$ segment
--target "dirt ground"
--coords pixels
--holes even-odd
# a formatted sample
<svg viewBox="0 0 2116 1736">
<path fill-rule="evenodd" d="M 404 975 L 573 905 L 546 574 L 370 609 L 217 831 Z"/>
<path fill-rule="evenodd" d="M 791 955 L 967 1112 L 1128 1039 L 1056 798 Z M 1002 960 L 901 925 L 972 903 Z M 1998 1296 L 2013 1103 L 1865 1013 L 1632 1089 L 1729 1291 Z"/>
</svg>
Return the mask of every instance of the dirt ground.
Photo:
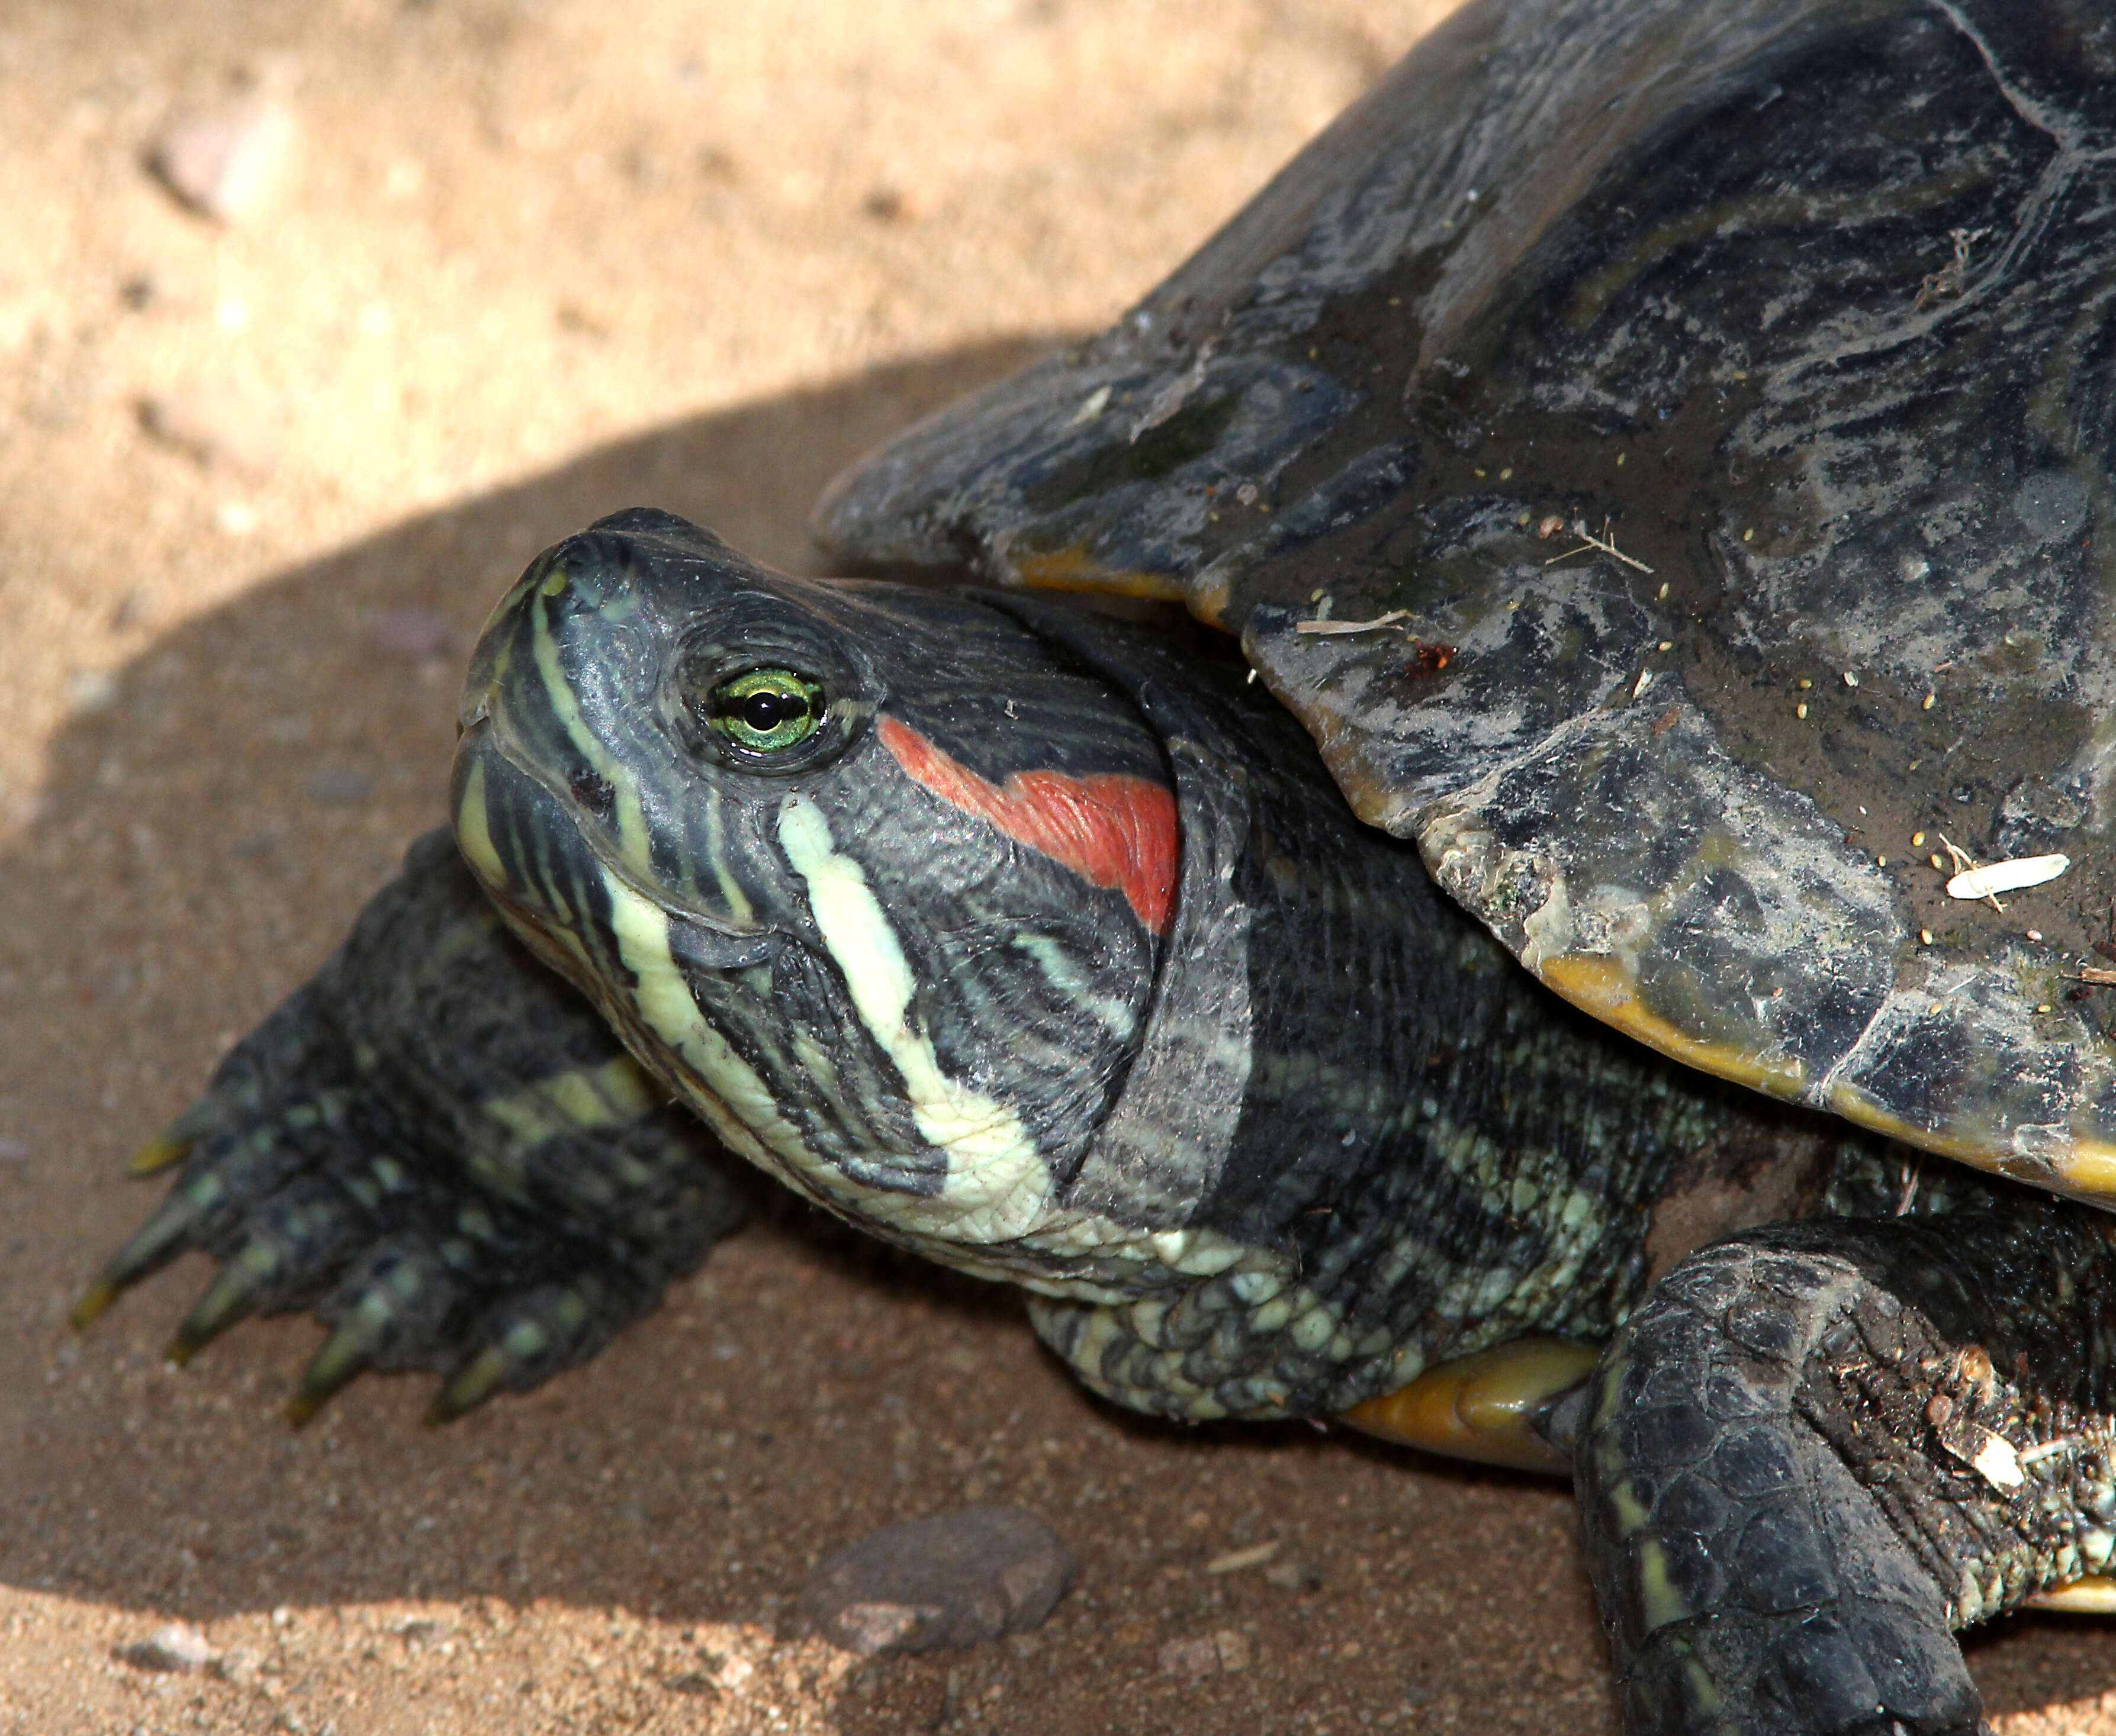
<svg viewBox="0 0 2116 1736">
<path fill-rule="evenodd" d="M 651 503 L 702 519 L 763 558 L 805 566 L 807 503 L 840 465 L 913 416 L 1120 311 L 1447 7 L 1438 0 L 3 0 L 0 21 L 0 1732 L 1000 1731 L 1610 1731 L 1606 1669 L 1561 1489 L 1300 1429 L 1182 1432 L 1136 1423 L 1085 1398 L 1036 1347 L 1009 1298 L 871 1251 L 789 1204 L 738 1239 L 592 1366 L 439 1432 L 419 1427 L 422 1382 L 366 1381 L 297 1435 L 276 1406 L 317 1333 L 302 1320 L 247 1326 L 176 1375 L 158 1350 L 203 1271 L 167 1274 L 78 1340 L 63 1316 L 96 1262 L 152 1198 L 119 1173 L 126 1151 L 182 1105 L 222 1049 L 315 967 L 411 837 L 440 818 L 456 662 L 492 598 L 536 549 L 603 511 Z M 965 1654 L 867 1665 L 779 1634 L 808 1565 L 875 1527 L 972 1500 L 1018 1503 L 1046 1517 L 1081 1558 L 1081 1583 L 1042 1632 Z M 2116 1638 L 2091 1623 L 2041 1620 L 1978 1643 L 1977 1672 L 2008 1731 L 2116 1730 Z M 224 219 L 186 209 L 146 166 L 192 119 L 249 126 Z M 194 1674 L 140 1668 L 130 1650 L 180 1620 L 218 1656 Z M 1221 1665 L 1202 1676 L 1166 1667 L 1170 1642 L 1206 1639 Z M 1272 1560 L 1213 1575 L 1215 1556 L 1268 1542 Z"/>
</svg>

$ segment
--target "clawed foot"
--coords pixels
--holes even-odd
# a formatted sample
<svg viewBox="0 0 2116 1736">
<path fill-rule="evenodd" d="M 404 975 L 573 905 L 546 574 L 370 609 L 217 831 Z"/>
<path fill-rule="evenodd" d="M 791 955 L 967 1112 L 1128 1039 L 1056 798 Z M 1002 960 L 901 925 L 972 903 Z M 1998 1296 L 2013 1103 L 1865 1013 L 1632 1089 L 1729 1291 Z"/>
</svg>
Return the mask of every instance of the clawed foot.
<svg viewBox="0 0 2116 1736">
<path fill-rule="evenodd" d="M 244 1318 L 312 1309 L 330 1330 L 288 1404 L 298 1425 L 365 1370 L 432 1369 L 444 1377 L 429 1416 L 446 1421 L 501 1391 L 525 1389 L 593 1354 L 740 1220 L 746 1202 L 738 1165 L 646 1077 L 587 1007 L 516 945 L 458 863 L 445 833 L 415 844 L 402 875 L 374 898 L 344 948 L 225 1059 L 204 1098 L 134 1157 L 136 1173 L 178 1173 L 166 1199 L 113 1256 L 73 1313 L 85 1328 L 129 1288 L 189 1250 L 205 1252 L 221 1265 L 175 1331 L 167 1354 L 180 1365 Z"/>
</svg>

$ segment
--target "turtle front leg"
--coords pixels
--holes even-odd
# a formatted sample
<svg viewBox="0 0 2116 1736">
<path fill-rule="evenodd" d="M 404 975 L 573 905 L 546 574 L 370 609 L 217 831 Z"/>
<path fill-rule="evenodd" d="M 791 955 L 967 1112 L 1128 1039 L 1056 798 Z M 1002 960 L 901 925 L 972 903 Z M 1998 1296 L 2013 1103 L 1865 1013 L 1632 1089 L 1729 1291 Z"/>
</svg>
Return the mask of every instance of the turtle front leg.
<svg viewBox="0 0 2116 1736">
<path fill-rule="evenodd" d="M 433 1412 L 445 1421 L 500 1390 L 522 1390 L 593 1354 L 742 1220 L 748 1170 L 642 1072 L 586 1003 L 515 942 L 459 860 L 448 832 L 437 830 L 413 844 L 401 874 L 377 893 L 338 952 L 222 1062 L 204 1098 L 134 1160 L 142 1173 L 182 1164 L 163 1202 L 111 1259 L 75 1314 L 85 1326 L 122 1292 L 190 1249 L 210 1254 L 222 1266 L 177 1329 L 169 1354 L 180 1362 L 244 1317 L 312 1308 L 331 1330 L 289 1405 L 300 1422 L 363 1370 L 430 1369 L 445 1377 Z"/>
<path fill-rule="evenodd" d="M 2109 1404 L 2116 1292 L 2109 1218 L 2082 1208 L 2038 1200 L 1934 1223 L 1839 1220 L 1765 1229 L 1700 1251 L 1663 1280 L 1608 1348 L 1586 1395 L 1575 1461 L 1589 1562 L 1615 1651 L 1627 1732 L 1801 1736 L 1975 1732 L 1983 1728 L 1980 1700 L 1950 1630 L 2012 1610 L 2036 1594 L 2105 1567 L 2116 1540 L 2116 1469 Z"/>
</svg>

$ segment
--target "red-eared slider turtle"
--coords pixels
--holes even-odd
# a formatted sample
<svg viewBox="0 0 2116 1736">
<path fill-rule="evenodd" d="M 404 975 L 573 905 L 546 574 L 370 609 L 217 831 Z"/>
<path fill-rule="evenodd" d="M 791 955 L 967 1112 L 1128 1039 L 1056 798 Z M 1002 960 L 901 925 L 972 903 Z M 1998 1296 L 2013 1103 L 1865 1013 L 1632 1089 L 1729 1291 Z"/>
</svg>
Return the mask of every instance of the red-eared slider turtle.
<svg viewBox="0 0 2116 1736">
<path fill-rule="evenodd" d="M 919 428 L 835 488 L 820 525 L 846 567 L 1157 595 L 1239 636 L 1260 684 L 1202 634 L 1111 621 L 1016 595 L 778 576 L 665 513 L 619 513 L 541 556 L 493 613 L 466 685 L 451 843 L 423 840 L 326 970 L 232 1053 L 205 1099 L 145 1159 L 184 1164 L 168 1201 L 112 1262 L 84 1315 L 186 1247 L 224 1262 L 177 1335 L 184 1355 L 246 1313 L 314 1306 L 332 1329 L 294 1403 L 304 1414 L 364 1366 L 439 1369 L 443 1416 L 588 1355 L 729 1225 L 735 1207 L 717 1141 L 879 1236 L 1027 1290 L 1038 1332 L 1100 1394 L 1171 1417 L 1335 1416 L 1451 1451 L 1572 1469 L 1632 1731 L 1971 1731 L 1980 1706 L 1948 1629 L 2039 1598 L 2092 1602 L 2116 1542 L 2111 1220 L 2091 1202 L 2116 1193 L 2116 1070 L 2093 996 L 2111 893 L 2108 457 L 2116 423 L 2116 20 L 2099 0 L 1534 0 L 1467 10 L 1387 78 L 1115 331 Z"/>
</svg>

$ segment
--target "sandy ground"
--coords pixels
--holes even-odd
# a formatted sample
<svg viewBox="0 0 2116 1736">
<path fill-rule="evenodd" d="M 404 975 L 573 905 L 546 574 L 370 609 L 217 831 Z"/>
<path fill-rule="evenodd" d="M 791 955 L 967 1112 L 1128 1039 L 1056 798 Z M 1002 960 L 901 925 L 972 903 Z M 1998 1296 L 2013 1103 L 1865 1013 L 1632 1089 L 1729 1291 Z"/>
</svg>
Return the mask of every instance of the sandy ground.
<svg viewBox="0 0 2116 1736">
<path fill-rule="evenodd" d="M 62 1316 L 89 1271 L 151 1197 L 118 1173 L 126 1151 L 181 1105 L 223 1047 L 313 967 L 411 837 L 439 817 L 455 661 L 490 599 L 535 549 L 600 512 L 650 502 L 702 519 L 764 558 L 805 565 L 805 507 L 838 466 L 918 412 L 1120 311 L 1446 7 L 1436 0 L 692 0 L 4 1 L 0 33 L 0 1732 L 1035 1731 L 1610 1730 L 1604 1665 L 1561 1490 L 1297 1428 L 1183 1433 L 1135 1423 L 1085 1398 L 1036 1348 L 1008 1298 L 892 1261 L 789 1206 L 739 1239 L 593 1366 L 439 1433 L 418 1427 L 419 1383 L 368 1381 L 297 1436 L 274 1407 L 316 1334 L 305 1321 L 249 1326 L 177 1376 L 158 1349 L 202 1271 L 164 1277 L 78 1342 Z M 807 1566 L 873 1527 L 973 1499 L 1020 1504 L 1046 1517 L 1082 1558 L 1082 1583 L 1042 1633 L 959 1656 L 867 1665 L 780 1636 Z M 1977 1670 L 2011 1731 L 2116 1730 L 2116 1646 L 2092 1623 L 2040 1621 L 1979 1643 Z M 225 223 L 186 211 L 143 166 L 172 126 L 248 104 L 286 129 L 247 204 Z M 219 1654 L 210 1672 L 157 1674 L 126 1652 L 180 1619 Z M 1162 1662 L 1170 1642 L 1206 1638 L 1234 1669 L 1179 1675 Z M 1279 1572 L 1205 1573 L 1215 1555 L 1266 1542 Z"/>
</svg>

